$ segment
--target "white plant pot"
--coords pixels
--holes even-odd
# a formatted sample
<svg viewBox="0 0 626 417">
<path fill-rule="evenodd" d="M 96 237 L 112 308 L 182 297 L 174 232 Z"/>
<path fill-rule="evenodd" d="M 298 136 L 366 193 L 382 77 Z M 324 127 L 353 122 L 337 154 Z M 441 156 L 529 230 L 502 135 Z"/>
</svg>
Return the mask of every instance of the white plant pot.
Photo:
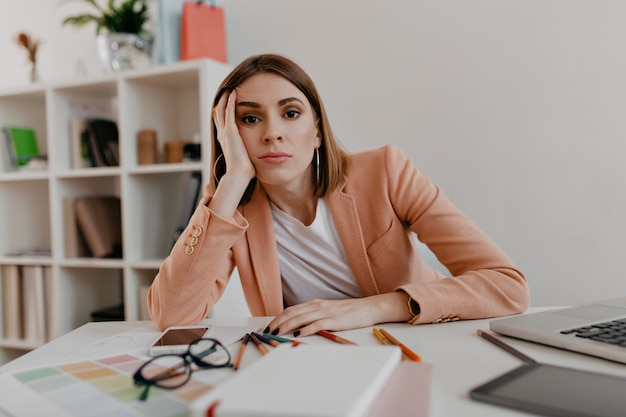
<svg viewBox="0 0 626 417">
<path fill-rule="evenodd" d="M 98 35 L 96 40 L 97 44 L 99 57 L 105 71 L 107 72 L 149 67 L 152 63 L 152 40 L 140 36 L 135 34 L 123 33 L 109 33 L 104 35 Z"/>
</svg>

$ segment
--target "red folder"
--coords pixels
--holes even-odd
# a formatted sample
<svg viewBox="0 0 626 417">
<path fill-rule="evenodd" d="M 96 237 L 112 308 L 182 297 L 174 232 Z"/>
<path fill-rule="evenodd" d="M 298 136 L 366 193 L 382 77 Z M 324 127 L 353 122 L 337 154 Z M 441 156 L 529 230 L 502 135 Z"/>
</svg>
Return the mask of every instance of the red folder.
<svg viewBox="0 0 626 417">
<path fill-rule="evenodd" d="M 201 1 L 186 1 L 183 5 L 181 20 L 181 33 L 180 60 L 190 60 L 200 58 L 211 58 L 223 62 L 227 64 L 226 37 L 223 8 L 210 4 L 206 4 Z"/>
</svg>

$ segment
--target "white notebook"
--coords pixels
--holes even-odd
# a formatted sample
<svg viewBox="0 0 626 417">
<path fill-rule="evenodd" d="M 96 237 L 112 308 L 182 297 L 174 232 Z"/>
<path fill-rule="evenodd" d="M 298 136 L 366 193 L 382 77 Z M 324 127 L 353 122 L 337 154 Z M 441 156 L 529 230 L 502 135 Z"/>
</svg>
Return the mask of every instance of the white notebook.
<svg viewBox="0 0 626 417">
<path fill-rule="evenodd" d="M 395 346 L 309 345 L 303 344 L 293 347 L 288 343 L 276 348 L 247 367 L 241 369 L 230 379 L 191 404 L 192 416 L 237 417 L 361 417 L 366 415 L 371 405 L 401 360 L 401 350 Z"/>
</svg>

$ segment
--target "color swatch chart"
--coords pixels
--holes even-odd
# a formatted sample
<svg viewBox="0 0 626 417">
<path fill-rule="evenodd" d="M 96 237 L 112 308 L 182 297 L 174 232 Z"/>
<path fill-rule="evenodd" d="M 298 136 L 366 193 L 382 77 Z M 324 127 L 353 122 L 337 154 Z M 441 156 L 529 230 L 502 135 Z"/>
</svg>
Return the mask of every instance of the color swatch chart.
<svg viewBox="0 0 626 417">
<path fill-rule="evenodd" d="M 127 354 L 122 354 L 105 358 L 52 366 L 14 373 L 13 377 L 39 395 L 73 416 L 88 417 L 132 417 L 140 416 L 163 417 L 185 417 L 189 415 L 188 403 L 213 388 L 213 386 L 193 378 L 184 386 L 176 390 L 163 390 L 151 386 L 147 401 L 139 401 L 139 395 L 145 388 L 135 386 L 131 375 L 144 363 L 146 359 Z"/>
</svg>

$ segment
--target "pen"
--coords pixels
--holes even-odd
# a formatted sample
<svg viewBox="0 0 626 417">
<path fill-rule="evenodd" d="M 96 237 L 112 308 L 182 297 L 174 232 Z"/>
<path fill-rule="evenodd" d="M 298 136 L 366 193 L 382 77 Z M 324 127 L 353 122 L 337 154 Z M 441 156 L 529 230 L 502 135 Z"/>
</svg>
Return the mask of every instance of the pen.
<svg viewBox="0 0 626 417">
<path fill-rule="evenodd" d="M 256 337 L 254 333 L 252 333 L 251 332 L 250 337 L 256 345 L 260 352 L 264 355 L 268 353 L 269 353 L 269 351 L 261 341 Z"/>
<path fill-rule="evenodd" d="M 531 358 L 509 345 L 492 335 L 478 328 L 477 334 L 486 340 L 501 348 L 514 356 L 515 356 L 523 361 L 529 363 L 533 363 L 537 361 Z"/>
<path fill-rule="evenodd" d="M 244 336 L 237 354 L 237 356 L 233 365 L 233 369 L 236 370 L 239 368 L 243 355 L 246 346 L 250 338 L 250 336 L 247 332 Z"/>
<path fill-rule="evenodd" d="M 253 334 L 262 342 L 270 345 L 274 347 L 275 347 L 281 344 L 277 341 L 273 339 L 271 339 L 261 334 L 257 333 L 254 332 Z"/>
<path fill-rule="evenodd" d="M 329 332 L 325 330 L 321 330 L 317 332 L 317 334 L 335 342 L 343 344 L 357 345 L 353 342 L 341 337 Z"/>
<path fill-rule="evenodd" d="M 421 362 L 421 358 L 407 347 L 390 334 L 386 330 L 381 328 L 380 331 L 384 336 L 388 340 L 393 344 L 400 347 L 403 353 L 410 359 L 417 362 Z"/>
<path fill-rule="evenodd" d="M 374 328 L 372 329 L 373 333 L 380 342 L 385 345 L 392 345 L 392 343 L 382 334 L 378 328 Z"/>
</svg>

